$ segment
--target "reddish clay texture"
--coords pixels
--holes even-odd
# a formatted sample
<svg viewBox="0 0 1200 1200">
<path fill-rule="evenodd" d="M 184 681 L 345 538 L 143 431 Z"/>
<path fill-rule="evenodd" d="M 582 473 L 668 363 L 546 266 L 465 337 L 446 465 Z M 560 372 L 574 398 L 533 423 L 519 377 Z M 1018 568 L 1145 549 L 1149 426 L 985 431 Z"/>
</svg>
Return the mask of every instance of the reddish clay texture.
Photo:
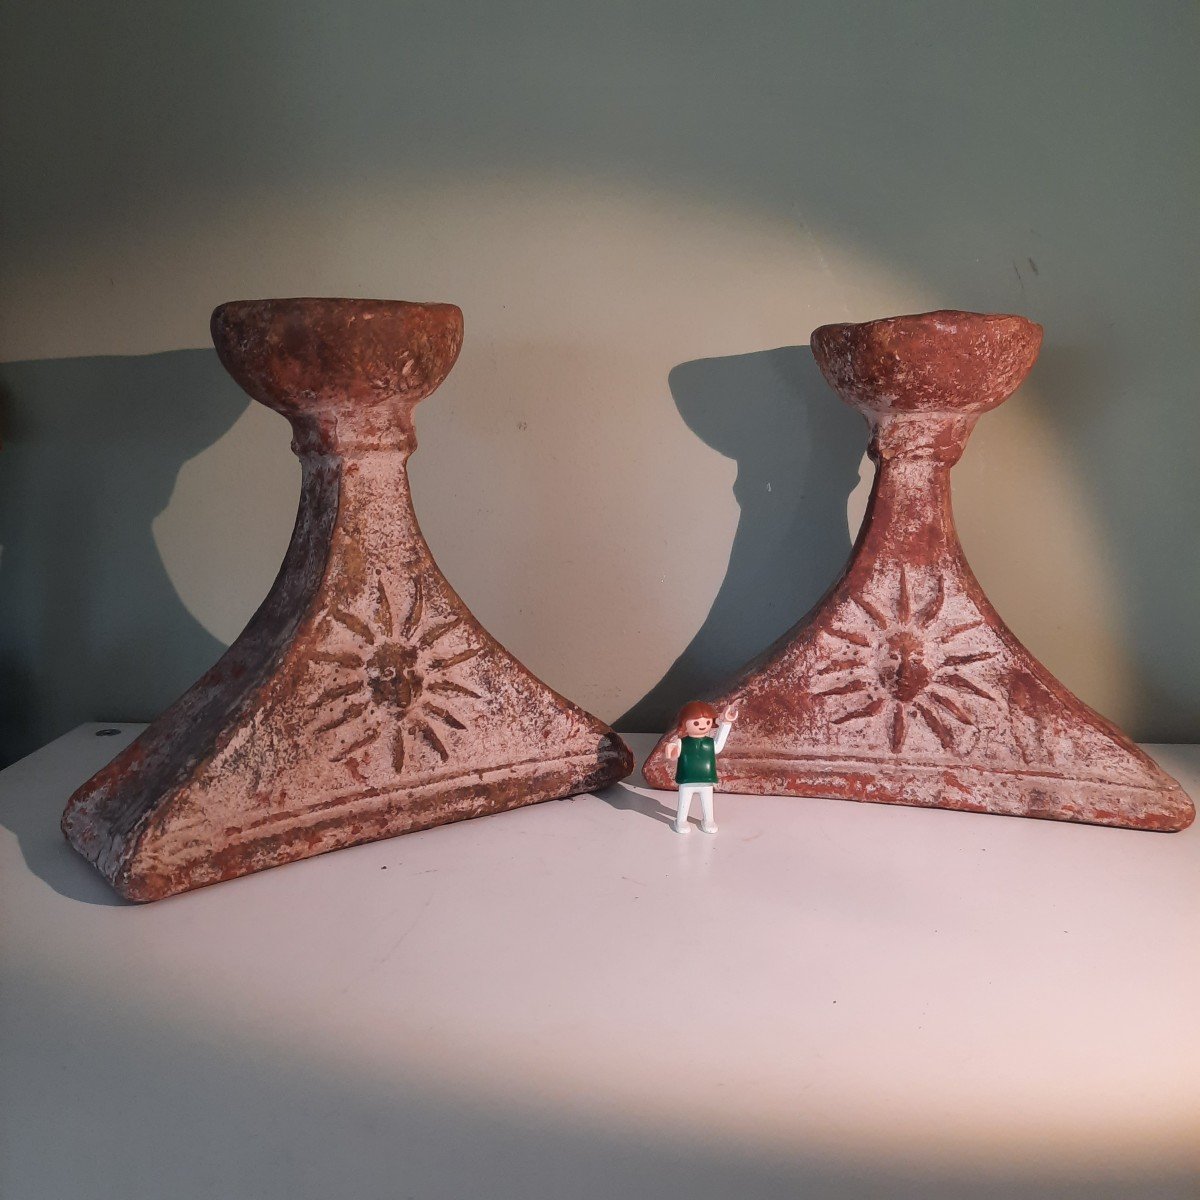
<svg viewBox="0 0 1200 1200">
<path fill-rule="evenodd" d="M 865 413 L 876 472 L 870 504 L 849 564 L 819 605 L 771 648 L 708 698 L 717 707 L 738 700 L 742 716 L 720 762 L 723 791 L 832 797 L 1076 821 L 1162 831 L 1185 829 L 1195 809 L 1180 787 L 1114 726 L 1071 694 L 1028 652 L 994 612 L 963 556 L 951 515 L 949 474 L 979 416 L 1011 395 L 1032 367 L 1041 346 L 1042 327 L 1020 317 L 942 311 L 865 323 L 823 326 L 810 339 L 817 364 L 843 400 Z M 644 776 L 654 788 L 674 786 L 662 741 L 645 764 Z"/>
<path fill-rule="evenodd" d="M 462 314 L 454 305 L 335 299 L 298 299 L 227 303 L 213 313 L 212 335 L 222 363 L 250 395 L 289 418 L 303 473 L 301 502 L 291 543 L 273 589 L 242 634 L 212 669 L 133 743 L 70 798 L 61 826 L 71 842 L 125 897 L 151 900 L 338 848 L 602 787 L 631 773 L 631 752 L 609 728 L 541 683 L 482 629 L 440 572 L 418 528 L 410 498 L 405 462 L 415 446 L 412 409 L 447 377 L 462 344 Z"/>
</svg>

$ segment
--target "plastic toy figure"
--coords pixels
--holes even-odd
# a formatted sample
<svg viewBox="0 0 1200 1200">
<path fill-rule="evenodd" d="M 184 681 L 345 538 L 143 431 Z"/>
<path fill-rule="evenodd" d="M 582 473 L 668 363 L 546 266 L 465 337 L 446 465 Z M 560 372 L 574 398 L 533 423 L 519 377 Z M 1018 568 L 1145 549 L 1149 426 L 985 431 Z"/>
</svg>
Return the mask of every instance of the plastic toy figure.
<svg viewBox="0 0 1200 1200">
<path fill-rule="evenodd" d="M 679 834 L 689 833 L 688 818 L 692 797 L 699 794 L 702 813 L 701 831 L 708 834 L 718 833 L 714 818 L 713 792 L 717 783 L 716 758 L 723 750 L 731 729 L 738 717 L 737 704 L 730 704 L 719 717 L 716 710 L 705 702 L 693 701 L 681 708 L 677 721 L 677 733 L 666 744 L 666 757 L 676 762 L 675 779 L 678 786 L 678 811 L 672 828 Z M 710 734 L 715 724 L 718 728 L 715 738 Z"/>
</svg>

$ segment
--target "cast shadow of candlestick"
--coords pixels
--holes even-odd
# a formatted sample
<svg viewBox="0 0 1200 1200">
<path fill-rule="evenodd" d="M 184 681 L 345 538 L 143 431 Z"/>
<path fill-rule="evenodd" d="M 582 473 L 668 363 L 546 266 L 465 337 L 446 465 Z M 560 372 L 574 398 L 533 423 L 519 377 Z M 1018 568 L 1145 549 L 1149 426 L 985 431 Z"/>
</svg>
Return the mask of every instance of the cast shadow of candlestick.
<svg viewBox="0 0 1200 1200">
<path fill-rule="evenodd" d="M 703 625 L 657 684 L 614 722 L 618 729 L 640 731 L 666 729 L 682 704 L 714 687 L 789 629 L 820 599 L 847 561 L 851 546 L 846 514 L 847 497 L 857 484 L 867 435 L 862 417 L 840 401 L 823 379 L 808 347 L 787 348 L 683 363 L 670 371 L 669 386 L 683 420 L 704 442 L 739 464 L 734 492 L 741 510 L 725 576 Z M 702 508 L 704 484 L 698 479 L 696 493 Z"/>
<path fill-rule="evenodd" d="M 180 467 L 223 435 L 251 402 L 223 372 L 213 350 L 184 350 L 152 355 L 27 361 L 0 365 L 5 425 L 0 468 L 0 766 L 15 759 L 82 722 L 92 720 L 148 720 L 162 710 L 214 662 L 225 647 L 190 614 L 168 576 L 154 539 L 153 522 L 169 503 Z"/>
</svg>

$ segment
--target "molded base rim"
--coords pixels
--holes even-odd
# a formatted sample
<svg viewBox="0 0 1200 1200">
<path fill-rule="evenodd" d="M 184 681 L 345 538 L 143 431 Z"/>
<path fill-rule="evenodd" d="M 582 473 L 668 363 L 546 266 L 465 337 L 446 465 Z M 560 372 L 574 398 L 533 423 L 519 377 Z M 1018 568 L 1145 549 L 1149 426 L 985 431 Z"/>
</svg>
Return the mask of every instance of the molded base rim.
<svg viewBox="0 0 1200 1200">
<path fill-rule="evenodd" d="M 725 793 L 837 799 L 1063 821 L 1162 832 L 1178 832 L 1193 824 L 1196 808 L 1178 784 L 1165 775 L 1165 785 L 1140 785 L 1073 778 L 1042 771 L 1001 771 L 961 764 L 896 764 L 877 758 L 781 757 L 725 756 L 721 759 L 721 791 Z M 672 788 L 653 767 L 646 777 L 652 788 Z"/>
<path fill-rule="evenodd" d="M 331 797 L 315 804 L 303 814 L 282 815 L 252 824 L 214 860 L 203 827 L 197 828 L 191 854 L 177 854 L 168 873 L 149 862 L 154 856 L 152 841 L 143 835 L 114 873 L 102 872 L 120 896 L 135 902 L 147 902 L 333 851 L 460 821 L 598 790 L 627 777 L 633 770 L 633 757 L 622 742 L 598 754 L 581 754 L 465 772 L 414 787 L 371 790 Z M 69 838 L 76 849 L 95 862 L 74 837 Z M 94 850 L 102 838 L 91 841 Z"/>
</svg>

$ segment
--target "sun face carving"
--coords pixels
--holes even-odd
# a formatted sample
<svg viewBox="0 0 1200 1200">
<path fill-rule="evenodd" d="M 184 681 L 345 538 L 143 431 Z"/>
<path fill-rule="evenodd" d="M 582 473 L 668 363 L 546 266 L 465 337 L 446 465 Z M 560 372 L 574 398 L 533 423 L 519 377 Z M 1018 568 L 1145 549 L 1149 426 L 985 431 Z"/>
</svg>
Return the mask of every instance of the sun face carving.
<svg viewBox="0 0 1200 1200">
<path fill-rule="evenodd" d="M 359 735 L 330 753 L 331 762 L 348 762 L 357 755 L 374 753 L 378 744 L 385 746 L 395 773 L 403 769 L 410 741 L 417 738 L 445 762 L 450 754 L 443 739 L 448 731 L 465 730 L 466 722 L 452 710 L 455 701 L 480 699 L 480 694 L 447 674 L 455 667 L 479 655 L 482 646 L 472 647 L 447 655 L 438 645 L 463 623 L 459 616 L 438 623 L 427 614 L 420 578 L 414 578 L 412 598 L 405 618 L 399 621 L 381 572 L 377 572 L 370 621 L 335 605 L 326 611 L 329 634 L 336 632 L 336 648 L 317 649 L 308 658 L 328 683 L 311 704 L 315 711 L 309 731 L 318 738 L 340 739 L 352 721 L 362 730 Z"/>
<path fill-rule="evenodd" d="M 374 651 L 365 664 L 367 686 L 375 703 L 382 705 L 390 705 L 401 713 L 407 712 L 419 695 L 423 685 L 423 678 L 417 667 L 418 655 L 415 649 L 409 645 L 386 643 Z"/>
<path fill-rule="evenodd" d="M 996 657 L 998 650 L 974 648 L 965 635 L 984 626 L 982 618 L 951 625 L 942 618 L 945 599 L 944 581 L 938 577 L 934 594 L 924 605 L 914 608 L 906 570 L 901 567 L 893 612 L 888 613 L 862 596 L 851 596 L 852 603 L 868 618 L 864 629 L 831 628 L 825 631 L 845 649 L 836 660 L 819 669 L 813 696 L 828 701 L 846 700 L 849 704 L 828 719 L 835 726 L 880 718 L 888 723 L 889 744 L 894 753 L 902 750 L 915 722 L 929 729 L 945 751 L 956 754 L 977 729 L 977 715 L 972 711 L 981 700 L 995 706 L 1001 702 L 972 672 L 976 666 Z"/>
<path fill-rule="evenodd" d="M 923 642 L 912 630 L 901 629 L 886 637 L 884 644 L 884 655 L 880 670 L 881 683 L 894 699 L 907 703 L 913 702 L 924 692 L 933 679 L 933 673 L 926 662 Z"/>
</svg>

